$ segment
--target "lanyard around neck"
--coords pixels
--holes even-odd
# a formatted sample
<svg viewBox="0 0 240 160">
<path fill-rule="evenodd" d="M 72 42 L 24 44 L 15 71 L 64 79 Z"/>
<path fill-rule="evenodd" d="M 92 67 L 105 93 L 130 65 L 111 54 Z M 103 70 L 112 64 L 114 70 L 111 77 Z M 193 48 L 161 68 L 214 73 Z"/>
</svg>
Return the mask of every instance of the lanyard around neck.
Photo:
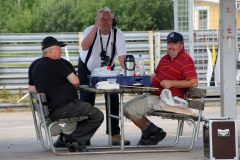
<svg viewBox="0 0 240 160">
<path fill-rule="evenodd" d="M 103 46 L 102 38 L 101 31 L 99 29 L 100 38 L 102 51 L 104 51 Z M 109 40 L 111 35 L 111 31 L 108 36 L 108 38 L 106 46 L 106 53 L 107 51 L 107 47 L 108 49 Z"/>
</svg>

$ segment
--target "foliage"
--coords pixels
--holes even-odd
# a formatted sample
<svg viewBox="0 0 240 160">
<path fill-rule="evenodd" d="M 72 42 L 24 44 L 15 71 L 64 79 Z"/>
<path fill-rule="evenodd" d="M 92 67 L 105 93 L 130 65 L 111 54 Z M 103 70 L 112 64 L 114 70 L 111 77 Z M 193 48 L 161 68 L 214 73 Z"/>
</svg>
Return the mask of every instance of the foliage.
<svg viewBox="0 0 240 160">
<path fill-rule="evenodd" d="M 19 88 L 19 93 L 14 94 L 10 94 L 10 90 L 7 90 L 5 87 L 5 85 L 3 89 L 0 89 L 0 104 L 3 103 L 5 103 L 16 104 L 18 100 L 24 96 L 23 91 L 22 93 L 22 88 Z M 29 98 L 25 98 L 27 99 L 21 101 L 21 103 L 27 103 L 29 102 Z"/>
<path fill-rule="evenodd" d="M 5 88 L 5 85 L 4 87 L 1 91 L 0 89 L 0 98 L 4 98 L 2 99 L 7 98 L 8 98 L 10 94 L 10 91 Z"/>
<path fill-rule="evenodd" d="M 33 33 L 56 32 L 81 32 L 88 26 L 94 24 L 97 10 L 105 7 L 106 6 L 112 10 L 118 22 L 117 27 L 124 31 L 167 30 L 173 29 L 173 2 L 169 0 L 101 0 L 28 0 L 1 0 L 0 11 L 0 16 L 5 18 L 0 18 L 0 33 Z"/>
</svg>

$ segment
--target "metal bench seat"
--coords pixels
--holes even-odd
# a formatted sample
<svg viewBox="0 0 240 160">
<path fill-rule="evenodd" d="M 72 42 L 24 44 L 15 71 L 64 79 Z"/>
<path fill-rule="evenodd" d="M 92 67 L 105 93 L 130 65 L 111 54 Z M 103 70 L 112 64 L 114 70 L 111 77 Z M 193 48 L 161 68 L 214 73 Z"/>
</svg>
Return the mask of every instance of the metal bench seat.
<svg viewBox="0 0 240 160">
<path fill-rule="evenodd" d="M 201 121 L 202 121 L 202 112 L 204 109 L 204 99 L 206 96 L 206 91 L 205 89 L 195 88 L 187 88 L 185 92 L 185 97 L 184 99 L 188 101 L 188 108 L 192 109 L 197 110 L 198 113 L 196 114 L 187 114 L 169 111 L 160 111 L 158 110 L 151 113 L 150 116 L 158 116 L 164 119 L 169 119 L 176 120 L 178 121 L 178 125 L 177 129 L 175 142 L 172 144 L 166 146 L 172 147 L 176 146 L 178 144 L 179 140 L 183 133 L 184 121 L 187 121 L 193 124 L 192 137 L 192 139 L 191 144 L 189 148 L 180 150 L 175 150 L 175 149 L 172 151 L 188 151 L 192 149 L 194 145 L 195 141 L 199 140 L 198 139 L 199 130 Z"/>
<path fill-rule="evenodd" d="M 36 132 L 37 138 L 41 143 L 42 147 L 46 150 L 52 150 L 55 154 L 60 155 L 72 154 L 67 151 L 66 153 L 60 153 L 56 151 L 61 149 L 58 149 L 53 146 L 53 141 L 52 137 L 58 135 L 62 132 L 61 131 L 70 126 L 72 128 L 76 127 L 76 122 L 82 121 L 88 119 L 88 116 L 82 116 L 69 118 L 61 119 L 55 121 L 51 121 L 49 117 L 49 111 L 48 106 L 42 104 L 47 101 L 46 97 L 44 93 L 30 93 L 30 98 L 32 113 Z"/>
</svg>

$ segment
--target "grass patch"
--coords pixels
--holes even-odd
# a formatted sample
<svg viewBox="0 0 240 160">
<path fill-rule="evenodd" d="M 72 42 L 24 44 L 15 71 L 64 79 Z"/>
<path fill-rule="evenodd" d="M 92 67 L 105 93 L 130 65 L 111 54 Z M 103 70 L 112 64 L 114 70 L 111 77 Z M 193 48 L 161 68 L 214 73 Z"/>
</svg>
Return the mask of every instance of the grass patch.
<svg viewBox="0 0 240 160">
<path fill-rule="evenodd" d="M 41 54 L 37 53 L 1 53 L 0 56 L 25 56 L 38 55 L 42 55 L 42 52 Z"/>
<path fill-rule="evenodd" d="M 3 65 L 0 65 L 2 67 L 29 67 L 31 65 L 29 64 L 7 64 Z"/>
<path fill-rule="evenodd" d="M 19 88 L 19 93 L 14 94 L 10 94 L 10 91 L 5 88 L 5 85 L 4 88 L 0 90 L 0 104 L 7 104 L 5 103 L 13 104 L 17 104 L 18 100 L 22 98 L 24 95 L 22 91 L 22 88 Z M 25 98 L 27 99 L 21 101 L 20 103 L 29 103 L 29 97 Z"/>
</svg>

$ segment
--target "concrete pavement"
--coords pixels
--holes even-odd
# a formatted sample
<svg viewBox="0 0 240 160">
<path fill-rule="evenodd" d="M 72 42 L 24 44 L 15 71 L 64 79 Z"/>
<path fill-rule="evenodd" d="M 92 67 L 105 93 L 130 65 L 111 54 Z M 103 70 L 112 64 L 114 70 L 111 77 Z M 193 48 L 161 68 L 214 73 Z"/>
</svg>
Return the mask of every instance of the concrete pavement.
<svg viewBox="0 0 240 160">
<path fill-rule="evenodd" d="M 196 160 L 200 160 L 204 159 L 203 148 L 202 125 L 200 129 L 199 140 L 195 144 L 194 148 L 188 152 L 178 152 L 146 153 L 138 153 L 116 154 L 85 155 L 58 156 L 50 151 L 45 151 L 41 146 L 40 142 L 37 141 L 33 122 L 32 117 L 31 110 L 26 112 L 11 112 L 13 113 L 0 112 L 0 160 L 25 160 L 29 159 L 40 160 L 44 159 L 53 160 L 60 160 L 67 159 L 76 160 L 83 159 L 94 160 L 108 160 L 113 159 L 117 160 L 119 159 L 130 160 L 134 159 L 143 160 L 149 159 L 154 160 L 164 159 L 171 160 L 181 159 L 188 160 L 194 159 Z M 172 120 L 164 120 L 160 118 L 156 117 L 149 117 L 153 122 L 164 129 L 168 133 L 167 136 L 160 144 L 165 144 L 173 140 L 176 130 L 177 122 Z M 140 130 L 132 123 L 128 120 L 125 120 L 125 138 L 131 141 L 131 144 L 136 144 L 139 139 L 141 135 Z M 103 123 L 92 139 L 91 142 L 93 146 L 98 146 L 103 144 L 107 144 L 108 137 L 105 133 L 106 125 L 104 121 Z M 205 118 L 209 118 L 220 117 L 220 107 L 212 106 L 207 106 L 203 114 Z M 183 140 L 179 142 L 181 148 L 189 144 L 190 140 L 191 130 L 187 124 L 185 124 Z M 240 118 L 240 111 L 238 114 Z"/>
</svg>

